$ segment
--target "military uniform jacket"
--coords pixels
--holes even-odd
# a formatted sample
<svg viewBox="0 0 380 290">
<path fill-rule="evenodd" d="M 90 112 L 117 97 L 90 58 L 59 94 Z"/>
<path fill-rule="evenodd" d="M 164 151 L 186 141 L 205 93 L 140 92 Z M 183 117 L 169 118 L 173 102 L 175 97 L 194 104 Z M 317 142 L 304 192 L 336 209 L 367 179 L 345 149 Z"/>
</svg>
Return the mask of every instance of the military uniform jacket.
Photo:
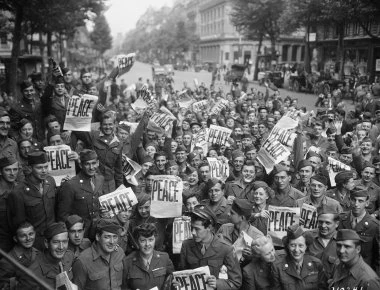
<svg viewBox="0 0 380 290">
<path fill-rule="evenodd" d="M 103 189 L 104 177 L 98 174 L 96 174 L 94 179 L 95 189 L 93 190 L 90 183 L 90 178 L 86 176 L 81 172 L 70 180 L 63 183 L 58 193 L 57 214 L 57 219 L 64 222 L 69 215 L 76 214 L 84 219 L 86 230 L 90 227 L 94 219 L 99 218 L 99 209 L 100 205 L 98 200 L 99 196 L 103 195 Z"/>
<path fill-rule="evenodd" d="M 42 196 L 39 190 L 39 185 L 34 184 L 31 179 L 31 176 L 27 176 L 24 182 L 17 185 L 8 197 L 8 203 L 12 226 L 16 228 L 18 224 L 26 220 L 30 221 L 39 235 L 43 235 L 44 231 L 51 223 L 55 222 L 56 184 L 53 178 L 49 175 L 43 182 L 43 192 Z"/>
<path fill-rule="evenodd" d="M 230 244 L 232 245 L 235 243 L 239 236 L 235 230 L 234 232 L 234 225 L 231 223 L 226 223 L 228 224 L 223 224 L 219 229 L 217 234 L 220 236 Z M 251 225 L 249 225 L 249 227 L 246 232 L 253 240 L 255 240 L 263 236 L 263 233 L 255 227 Z"/>
<path fill-rule="evenodd" d="M 243 183 L 242 176 L 240 179 L 234 180 L 231 181 L 226 183 L 225 192 L 227 196 L 233 196 L 240 199 L 243 199 L 248 198 L 243 195 L 240 193 L 244 193 L 244 189 L 246 188 L 245 184 Z"/>
<path fill-rule="evenodd" d="M 7 207 L 9 193 L 14 189 L 14 184 L 10 184 L 0 177 L 0 248 L 7 252 L 11 249 L 14 243 L 12 239 L 13 231 L 10 222 L 10 216 L 9 211 Z"/>
<path fill-rule="evenodd" d="M 8 138 L 7 137 L 3 144 L 0 144 L 0 158 L 8 156 L 12 156 L 19 160 L 18 146 L 16 142 L 12 139 Z"/>
<path fill-rule="evenodd" d="M 332 276 L 332 272 L 336 261 L 338 259 L 336 251 L 336 232 L 331 238 L 328 244 L 325 247 L 321 238 L 318 234 L 318 228 L 309 232 L 314 236 L 313 242 L 308 248 L 308 253 L 313 256 L 321 260 L 324 269 L 326 274 L 329 278 Z"/>
<path fill-rule="evenodd" d="M 338 263 L 334 270 L 333 276 L 331 280 L 329 280 L 329 289 L 333 289 L 346 290 L 350 289 L 367 290 L 376 290 L 380 289 L 380 279 L 367 263 L 365 263 L 362 257 L 349 269 L 342 263 Z"/>
<path fill-rule="evenodd" d="M 76 260 L 73 265 L 73 275 L 74 273 L 73 283 L 77 285 L 80 290 L 92 290 L 96 289 L 107 290 L 119 290 L 121 289 L 123 274 L 123 258 L 125 257 L 124 253 L 119 247 L 111 253 L 109 263 L 99 254 L 97 243 L 93 243 L 91 247 L 83 251 Z"/>
<path fill-rule="evenodd" d="M 272 263 L 268 263 L 259 258 L 257 259 L 253 259 L 249 264 L 244 267 L 242 271 L 243 279 L 243 284 L 241 290 L 269 290 L 273 289 L 273 280 L 271 271 Z M 276 257 L 277 259 L 277 254 Z"/>
<path fill-rule="evenodd" d="M 91 241 L 87 238 L 83 238 L 83 239 L 80 245 L 78 246 L 73 245 L 69 240 L 69 242 L 67 251 L 70 252 L 68 251 L 72 252 L 72 253 L 74 260 L 79 256 L 81 252 L 82 252 L 86 249 L 90 247 L 91 247 Z"/>
<path fill-rule="evenodd" d="M 338 201 L 337 201 L 332 198 L 325 196 L 324 196 L 321 201 L 321 203 L 319 206 L 319 207 L 324 208 L 330 211 L 341 213 L 343 211 L 341 206 Z M 313 204 L 312 199 L 311 201 L 311 196 L 305 196 L 305 197 L 298 199 L 296 202 L 297 207 L 303 208 L 302 207 L 303 203 L 310 204 L 308 205 L 313 205 L 314 207 L 318 207 L 317 206 Z"/>
<path fill-rule="evenodd" d="M 314 257 L 305 254 L 302 267 L 300 275 L 296 272 L 295 262 L 287 254 L 283 254 L 273 263 L 273 267 L 272 269 L 273 273 L 274 285 L 272 289 L 293 290 L 311 290 L 320 289 L 319 282 L 326 281 L 327 278 L 324 275 L 323 267 L 321 261 Z"/>
<path fill-rule="evenodd" d="M 371 216 L 367 213 L 366 214 L 361 221 L 357 224 L 355 228 L 353 229 L 351 224 L 352 214 L 351 212 L 347 212 L 340 215 L 340 220 L 339 229 L 352 229 L 356 231 L 362 240 L 365 240 L 361 244 L 361 255 L 366 263 L 372 267 L 379 275 L 380 271 L 380 259 L 379 261 L 380 253 L 380 245 L 379 247 L 380 239 L 380 222 L 376 219 Z"/>
<path fill-rule="evenodd" d="M 339 202 L 344 212 L 345 211 L 349 211 L 351 206 L 349 197 L 349 193 L 347 193 L 343 199 L 342 199 L 338 189 L 336 187 L 335 189 L 331 189 L 326 192 L 326 196 L 334 199 Z"/>
<path fill-rule="evenodd" d="M 165 252 L 154 251 L 149 267 L 149 269 L 147 269 L 140 255 L 139 251 L 134 251 L 123 260 L 124 270 L 124 276 L 123 280 L 126 285 L 124 287 L 127 289 L 133 289 L 148 290 L 156 287 L 160 290 L 165 281 L 166 277 L 174 271 L 174 266 L 167 253 Z"/>
<path fill-rule="evenodd" d="M 275 190 L 275 196 L 271 199 L 269 204 L 273 206 L 290 207 L 296 207 L 296 200 L 301 198 L 304 197 L 304 194 L 298 190 L 291 186 L 290 186 L 285 194 L 278 194 L 277 190 Z"/>
<path fill-rule="evenodd" d="M 39 278 L 48 284 L 53 289 L 55 289 L 56 283 L 56 276 L 62 272 L 59 265 L 59 261 L 55 259 L 51 256 L 49 252 L 45 251 L 39 254 L 35 260 L 30 266 L 29 269 Z M 27 290 L 34 289 L 32 290 L 43 289 L 36 282 L 26 275 L 22 275 L 20 279 L 20 283 L 17 285 L 18 289 Z M 66 252 L 62 260 L 63 271 L 67 271 L 66 272 L 70 280 L 72 280 L 73 274 L 72 270 L 73 256 L 69 253 Z"/>
<path fill-rule="evenodd" d="M 242 278 L 241 269 L 231 246 L 225 241 L 215 236 L 203 256 L 201 252 L 201 246 L 192 239 L 189 239 L 183 242 L 180 255 L 180 261 L 179 268 L 180 270 L 193 269 L 204 266 L 209 266 L 211 275 L 214 275 L 217 279 L 217 290 L 232 290 L 241 288 Z M 223 265 L 227 267 L 227 271 L 228 279 L 218 279 L 218 277 L 220 270 Z"/>
<path fill-rule="evenodd" d="M 223 196 L 221 200 L 214 211 L 212 207 L 211 207 L 209 199 L 204 200 L 200 203 L 208 207 L 212 210 L 216 217 L 218 226 L 217 224 L 216 228 L 218 229 L 220 225 L 227 223 L 231 222 L 230 221 L 229 213 L 231 208 L 231 202 L 229 201 Z"/>
</svg>

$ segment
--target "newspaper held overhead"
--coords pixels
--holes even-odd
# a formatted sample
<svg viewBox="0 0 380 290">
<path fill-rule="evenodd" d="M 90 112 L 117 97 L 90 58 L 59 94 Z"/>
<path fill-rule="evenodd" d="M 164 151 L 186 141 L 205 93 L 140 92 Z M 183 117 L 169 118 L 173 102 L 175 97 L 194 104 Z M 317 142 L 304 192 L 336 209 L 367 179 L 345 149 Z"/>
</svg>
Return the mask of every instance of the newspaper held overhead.
<svg viewBox="0 0 380 290">
<path fill-rule="evenodd" d="M 184 90 L 180 92 L 178 96 L 178 104 L 180 108 L 189 108 L 194 101 L 187 93 L 187 90 Z"/>
<path fill-rule="evenodd" d="M 207 141 L 208 129 L 202 129 L 197 132 L 197 133 L 192 135 L 191 146 L 191 151 L 194 151 L 195 146 L 196 147 L 200 147 L 203 149 L 203 153 L 206 154 L 208 151 L 208 143 Z"/>
<path fill-rule="evenodd" d="M 192 104 L 193 110 L 193 111 L 197 113 L 200 112 L 207 111 L 209 107 L 208 102 L 207 100 L 202 100 L 197 102 L 196 102 Z"/>
<path fill-rule="evenodd" d="M 138 182 L 135 176 L 137 175 L 137 173 L 141 171 L 142 167 L 136 162 L 127 157 L 125 154 L 122 154 L 122 168 L 124 176 L 127 182 L 133 185 L 138 186 Z"/>
<path fill-rule="evenodd" d="M 289 149 L 278 141 L 278 140 L 268 138 L 263 144 L 258 153 L 257 158 L 259 162 L 263 165 L 268 175 L 272 171 L 274 167 L 274 166 L 284 160 L 286 160 L 291 153 Z"/>
<path fill-rule="evenodd" d="M 210 125 L 210 127 L 208 131 L 208 136 L 207 141 L 213 144 L 221 145 L 225 145 L 230 136 L 232 132 L 232 130 L 224 127 L 214 125 Z"/>
<path fill-rule="evenodd" d="M 82 97 L 74 95 L 70 98 L 69 102 L 67 107 L 65 120 L 64 125 L 64 130 L 74 131 L 78 131 L 91 132 L 91 125 L 92 113 L 97 101 L 99 97 L 91 95 L 85 94 Z"/>
<path fill-rule="evenodd" d="M 150 215 L 157 218 L 167 218 L 178 217 L 182 215 L 182 200 L 183 184 L 182 180 L 178 176 L 166 175 L 156 175 L 152 177 L 153 180 L 151 198 L 151 202 Z"/>
<path fill-rule="evenodd" d="M 281 207 L 268 205 L 268 210 L 270 214 L 270 219 L 268 219 L 268 233 L 272 238 L 274 245 L 279 246 L 283 246 L 282 241 L 282 237 L 286 236 L 288 227 L 294 224 L 299 224 L 300 214 L 300 207 Z"/>
<path fill-rule="evenodd" d="M 69 160 L 69 155 L 71 152 L 70 146 L 66 145 L 59 145 L 55 146 L 50 146 L 44 147 L 48 158 L 48 166 L 49 174 L 53 177 L 55 181 L 57 186 L 60 186 L 62 179 L 68 176 L 73 178 L 76 174 L 75 169 L 75 164 L 74 160 Z"/>
<path fill-rule="evenodd" d="M 108 213 L 109 217 L 112 217 L 123 211 L 125 211 L 138 203 L 136 196 L 131 188 L 126 188 L 123 184 L 114 191 L 108 194 L 100 196 L 99 199 L 100 206 L 103 213 Z"/>
<path fill-rule="evenodd" d="M 200 267 L 195 269 L 189 270 L 185 270 L 181 271 L 173 272 L 173 279 L 181 284 L 180 289 L 181 290 L 212 290 L 212 289 L 209 285 L 208 287 L 207 281 L 210 275 L 210 270 L 208 266 L 203 266 L 205 267 Z"/>
<path fill-rule="evenodd" d="M 347 165 L 343 163 L 342 162 L 330 157 L 328 157 L 328 170 L 330 183 L 332 187 L 335 187 L 336 185 L 335 181 L 335 177 L 339 172 L 344 171 L 349 171 L 351 170 L 350 166 Z"/>
<path fill-rule="evenodd" d="M 301 209 L 300 216 L 300 220 L 299 224 L 302 226 L 304 230 L 312 230 L 317 228 L 318 226 L 318 219 L 317 208 L 312 205 L 307 204 L 303 202 Z"/>
<path fill-rule="evenodd" d="M 178 217 L 174 219 L 172 237 L 173 235 L 173 254 L 178 254 L 180 253 L 183 241 L 184 241 L 192 237 L 191 228 L 191 218 L 187 216 L 181 216 L 183 217 Z"/>
<path fill-rule="evenodd" d="M 207 157 L 207 160 L 210 165 L 210 174 L 211 178 L 216 178 L 225 182 L 229 175 L 229 170 L 228 159 L 223 159 L 219 160 L 216 158 Z"/>
</svg>

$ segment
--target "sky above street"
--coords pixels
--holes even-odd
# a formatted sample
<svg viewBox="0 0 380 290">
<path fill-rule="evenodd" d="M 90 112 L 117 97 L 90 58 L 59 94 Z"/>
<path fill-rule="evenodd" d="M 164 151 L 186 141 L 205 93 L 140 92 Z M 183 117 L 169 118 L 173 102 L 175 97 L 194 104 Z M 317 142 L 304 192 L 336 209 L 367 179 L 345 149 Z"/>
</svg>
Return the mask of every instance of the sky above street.
<svg viewBox="0 0 380 290">
<path fill-rule="evenodd" d="M 123 33 L 135 28 L 136 23 L 142 14 L 151 6 L 155 8 L 159 8 L 165 6 L 165 5 L 172 6 L 172 0 L 109 0 L 110 8 L 106 11 L 105 15 L 107 19 L 111 29 L 112 35 L 115 35 L 120 32 Z"/>
</svg>

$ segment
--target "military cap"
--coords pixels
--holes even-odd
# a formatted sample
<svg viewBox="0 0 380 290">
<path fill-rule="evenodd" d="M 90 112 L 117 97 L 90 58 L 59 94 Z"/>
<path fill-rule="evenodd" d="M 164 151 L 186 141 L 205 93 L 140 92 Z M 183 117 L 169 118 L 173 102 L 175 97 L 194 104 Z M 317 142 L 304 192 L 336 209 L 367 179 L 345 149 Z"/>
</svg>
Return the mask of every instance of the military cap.
<svg viewBox="0 0 380 290">
<path fill-rule="evenodd" d="M 8 116 L 9 118 L 9 114 L 4 108 L 0 108 L 0 118 Z"/>
<path fill-rule="evenodd" d="M 149 201 L 151 200 L 151 196 L 148 194 L 144 193 L 144 194 L 139 195 L 137 199 L 138 201 L 138 206 L 142 206 L 143 205 Z"/>
<path fill-rule="evenodd" d="M 190 124 L 190 128 L 196 125 L 199 125 L 197 126 L 201 127 L 201 124 L 197 121 L 194 120 L 194 122 L 193 120 Z"/>
<path fill-rule="evenodd" d="M 276 164 L 273 169 L 272 173 L 274 174 L 272 175 L 275 175 L 281 172 L 284 172 L 282 171 L 288 172 L 288 169 L 284 166 L 280 164 Z"/>
<path fill-rule="evenodd" d="M 182 152 L 182 151 L 186 152 L 187 150 L 185 146 L 183 145 L 179 145 L 176 149 L 176 154 L 178 152 Z"/>
<path fill-rule="evenodd" d="M 288 239 L 289 239 L 293 240 L 298 238 L 303 235 L 304 231 L 301 226 L 300 226 L 296 224 L 289 226 L 287 229 L 287 235 Z"/>
<path fill-rule="evenodd" d="M 150 163 L 152 163 L 153 165 L 154 161 L 153 158 L 151 156 L 147 155 L 143 157 L 142 162 L 141 164 Z"/>
<path fill-rule="evenodd" d="M 221 180 L 214 177 L 212 178 L 211 178 L 206 182 L 206 186 L 207 190 L 208 191 L 217 184 L 219 184 L 217 183 L 223 184 L 223 182 Z"/>
<path fill-rule="evenodd" d="M 311 180 L 314 180 L 323 184 L 326 186 L 327 186 L 327 183 L 328 181 L 326 177 L 322 175 L 315 175 L 311 177 Z"/>
<path fill-rule="evenodd" d="M 173 166 L 178 166 L 178 164 L 173 160 L 168 160 L 166 164 L 165 165 L 166 170 L 167 169 Z"/>
<path fill-rule="evenodd" d="M 118 129 L 121 129 L 128 132 L 130 131 L 130 127 L 126 124 L 123 122 L 124 123 L 119 123 L 118 125 Z"/>
<path fill-rule="evenodd" d="M 377 155 L 373 158 L 372 163 L 373 164 L 375 164 L 380 163 L 380 156 Z"/>
<path fill-rule="evenodd" d="M 334 207 L 324 206 L 319 206 L 321 207 L 317 207 L 317 212 L 318 216 L 324 214 L 332 214 L 337 215 L 339 214 L 338 210 Z"/>
<path fill-rule="evenodd" d="M 20 87 L 21 91 L 25 90 L 25 89 L 30 87 L 33 86 L 33 83 L 28 80 L 25 80 L 21 82 Z"/>
<path fill-rule="evenodd" d="M 246 153 L 253 150 L 257 151 L 256 147 L 253 145 L 249 145 L 247 146 L 246 146 L 244 150 L 245 152 Z"/>
<path fill-rule="evenodd" d="M 358 197 L 364 197 L 369 198 L 370 194 L 368 190 L 363 187 L 356 187 L 351 191 L 350 196 L 351 198 Z"/>
<path fill-rule="evenodd" d="M 197 205 L 194 209 L 191 215 L 194 217 L 195 216 L 205 220 L 209 220 L 210 222 L 213 226 L 215 225 L 217 220 L 215 214 L 207 207 L 203 205 Z"/>
<path fill-rule="evenodd" d="M 353 240 L 356 241 L 363 241 L 360 237 L 356 231 L 349 229 L 341 229 L 337 231 L 336 240 L 337 241 Z"/>
<path fill-rule="evenodd" d="M 244 153 L 240 150 L 238 148 L 236 151 L 235 149 L 232 153 L 232 160 L 234 160 L 239 157 L 245 157 Z"/>
<path fill-rule="evenodd" d="M 46 239 L 50 239 L 57 235 L 68 231 L 65 224 L 66 223 L 60 222 L 56 223 L 53 223 L 48 226 L 45 230 L 44 232 L 44 236 Z"/>
<path fill-rule="evenodd" d="M 329 143 L 325 151 L 328 152 L 332 151 L 337 152 L 339 151 L 335 143 L 335 142 L 333 143 Z"/>
<path fill-rule="evenodd" d="M 370 162 L 366 160 L 366 161 L 363 162 L 362 169 L 363 170 L 368 167 L 376 169 L 375 168 L 375 166 Z"/>
<path fill-rule="evenodd" d="M 313 169 L 313 166 L 311 162 L 308 160 L 304 159 L 300 161 L 298 165 L 298 171 L 303 168 L 309 166 L 311 166 Z"/>
<path fill-rule="evenodd" d="M 118 234 L 121 227 L 115 222 L 111 219 L 107 219 L 103 218 L 98 221 L 96 228 L 100 231 L 105 231 L 114 234 Z"/>
<path fill-rule="evenodd" d="M 312 157 L 317 157 L 321 159 L 322 161 L 322 156 L 318 153 L 311 150 L 306 154 L 306 159 L 308 159 Z"/>
<path fill-rule="evenodd" d="M 364 112 L 363 115 L 363 121 L 361 122 L 371 121 L 372 116 L 371 112 Z"/>
<path fill-rule="evenodd" d="M 231 209 L 241 216 L 244 216 L 248 218 L 251 216 L 252 212 L 252 204 L 246 199 L 235 199 L 233 202 Z"/>
<path fill-rule="evenodd" d="M 340 152 L 340 154 L 352 154 L 352 150 L 351 148 L 347 146 L 343 146 Z"/>
<path fill-rule="evenodd" d="M 14 164 L 19 161 L 15 160 L 17 159 L 12 155 L 8 156 L 7 156 L 0 158 L 0 169 Z"/>
<path fill-rule="evenodd" d="M 47 163 L 48 161 L 46 153 L 43 151 L 34 151 L 36 152 L 29 153 L 28 156 L 28 163 L 29 165 L 42 164 Z"/>
<path fill-rule="evenodd" d="M 243 133 L 241 136 L 242 139 L 251 139 L 252 137 L 252 135 L 248 133 Z"/>
<path fill-rule="evenodd" d="M 54 78 L 54 82 L 55 86 L 57 84 L 64 84 L 65 83 L 64 80 L 63 76 L 58 76 Z"/>
<path fill-rule="evenodd" d="M 361 140 L 360 144 L 367 142 L 373 143 L 372 142 L 372 140 L 368 137 L 364 137 L 362 141 Z"/>
<path fill-rule="evenodd" d="M 85 162 L 91 160 L 97 159 L 98 157 L 96 152 L 92 150 L 88 149 L 84 149 L 84 150 L 80 152 L 80 158 L 81 162 Z"/>
<path fill-rule="evenodd" d="M 341 171 L 335 176 L 335 180 L 336 184 L 342 184 L 346 183 L 349 179 L 353 178 L 353 173 L 350 171 Z"/>
<path fill-rule="evenodd" d="M 62 73 L 63 75 L 67 74 L 70 70 L 69 68 L 65 67 L 63 68 L 61 68 Z"/>
<path fill-rule="evenodd" d="M 68 230 L 70 230 L 71 227 L 78 223 L 84 223 L 83 218 L 75 214 L 73 215 L 71 215 L 67 217 L 65 223 Z"/>
</svg>

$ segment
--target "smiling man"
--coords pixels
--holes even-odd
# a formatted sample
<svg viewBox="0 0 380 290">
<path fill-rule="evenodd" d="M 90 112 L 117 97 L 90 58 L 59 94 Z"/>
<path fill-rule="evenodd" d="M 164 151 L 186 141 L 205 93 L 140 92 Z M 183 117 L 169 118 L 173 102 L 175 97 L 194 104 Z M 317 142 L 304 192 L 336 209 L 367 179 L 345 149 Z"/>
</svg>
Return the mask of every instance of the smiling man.
<svg viewBox="0 0 380 290">
<path fill-rule="evenodd" d="M 355 231 L 347 229 L 338 230 L 336 241 L 337 245 L 337 252 L 340 262 L 336 267 L 331 281 L 329 285 L 329 289 L 358 289 L 375 290 L 380 289 L 380 279 L 372 269 L 366 264 L 361 255 L 361 249 L 362 251 L 361 242 L 363 241 Z"/>
<path fill-rule="evenodd" d="M 242 175 L 239 179 L 226 183 L 226 191 L 225 189 L 226 194 L 231 201 L 237 198 L 243 199 L 247 199 L 252 202 L 253 201 L 253 197 L 251 188 L 255 179 L 256 174 L 255 173 L 255 163 L 251 160 L 247 160 L 244 164 L 242 168 Z"/>
<path fill-rule="evenodd" d="M 314 168 L 311 162 L 307 160 L 301 160 L 298 165 L 298 173 L 300 177 L 300 180 L 293 186 L 297 189 L 306 195 L 310 193 L 310 180 L 312 176 L 314 173 Z"/>
<path fill-rule="evenodd" d="M 91 246 L 91 242 L 88 238 L 84 238 L 84 222 L 82 218 L 80 216 L 76 215 L 71 215 L 66 219 L 65 223 L 68 230 L 68 235 L 69 239 L 68 250 L 69 251 L 73 253 L 74 258 L 78 257 L 80 253 Z"/>
<path fill-rule="evenodd" d="M 81 169 L 80 173 L 68 181 L 63 183 L 58 193 L 57 212 L 57 218 L 61 221 L 65 222 L 69 215 L 77 215 L 83 218 L 85 226 L 85 237 L 87 237 L 90 230 L 94 225 L 93 224 L 94 220 L 99 218 L 100 210 L 100 206 L 98 200 L 99 196 L 103 195 L 103 189 L 104 177 L 97 172 L 99 165 L 98 156 L 96 152 L 85 148 L 80 154 L 80 165 Z"/>
<path fill-rule="evenodd" d="M 39 151 L 28 154 L 28 163 L 31 169 L 31 174 L 26 177 L 25 180 L 17 185 L 8 196 L 8 203 L 9 215 L 11 218 L 11 224 L 15 229 L 19 223 L 29 220 L 36 230 L 36 240 L 35 247 L 40 250 L 44 250 L 44 239 L 43 235 L 48 226 L 55 221 L 56 184 L 53 178 L 49 175 L 48 168 L 48 159 L 46 153 L 41 151 Z"/>
<path fill-rule="evenodd" d="M 92 246 L 81 253 L 73 265 L 73 271 L 74 277 L 73 282 L 77 285 L 79 289 L 86 290 L 94 289 L 115 290 L 121 290 L 123 271 L 123 265 L 122 261 L 125 256 L 123 251 L 118 247 L 118 243 L 120 226 L 111 220 L 107 219 L 100 219 L 96 227 L 96 236 L 95 241 Z"/>
<path fill-rule="evenodd" d="M 8 137 L 11 125 L 11 120 L 9 115 L 7 111 L 0 109 L 0 157 L 9 156 L 13 156 L 18 159 L 18 150 L 17 143 L 13 140 L 9 138 Z"/>
</svg>

